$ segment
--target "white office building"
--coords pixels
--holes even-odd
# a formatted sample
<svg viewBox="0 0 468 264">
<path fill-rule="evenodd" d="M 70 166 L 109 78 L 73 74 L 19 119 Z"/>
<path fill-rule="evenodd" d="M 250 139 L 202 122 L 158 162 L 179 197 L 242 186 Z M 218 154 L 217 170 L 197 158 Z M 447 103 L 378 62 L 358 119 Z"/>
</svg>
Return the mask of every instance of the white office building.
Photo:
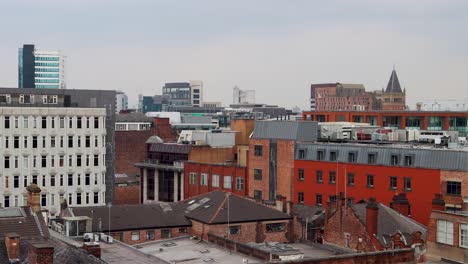
<svg viewBox="0 0 468 264">
<path fill-rule="evenodd" d="M 26 187 L 31 183 L 35 183 L 42 189 L 41 198 L 41 206 L 49 211 L 52 216 L 60 212 L 60 204 L 64 199 L 69 206 L 105 205 L 106 185 L 105 177 L 106 173 L 106 108 L 38 107 L 0 107 L 0 207 L 14 207 L 27 205 L 27 196 Z M 58 104 L 57 96 L 43 95 L 32 95 L 36 97 L 48 97 L 35 99 L 52 104 Z"/>
</svg>

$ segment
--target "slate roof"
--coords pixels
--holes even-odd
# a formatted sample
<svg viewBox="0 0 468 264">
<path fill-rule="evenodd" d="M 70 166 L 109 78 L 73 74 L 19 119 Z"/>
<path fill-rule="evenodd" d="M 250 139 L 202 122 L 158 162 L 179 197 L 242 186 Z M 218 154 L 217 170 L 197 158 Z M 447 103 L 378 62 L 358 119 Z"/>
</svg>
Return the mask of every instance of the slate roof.
<svg viewBox="0 0 468 264">
<path fill-rule="evenodd" d="M 0 209 L 0 245 L 4 240 L 5 234 L 10 233 L 15 233 L 20 235 L 21 239 L 41 239 L 49 237 L 49 233 L 47 227 L 41 214 L 37 214 L 32 211 L 30 207 L 20 207 L 16 208 L 4 208 Z"/>
<path fill-rule="evenodd" d="M 294 204 L 293 207 L 293 214 L 298 217 L 298 219 L 305 223 L 306 219 L 309 224 L 311 223 L 323 221 L 325 216 L 325 210 L 323 207 L 317 206 L 312 206 L 301 204 Z"/>
<path fill-rule="evenodd" d="M 427 234 L 427 229 L 424 225 L 420 224 L 412 219 L 403 215 L 396 211 L 380 203 L 377 203 L 378 209 L 377 238 L 385 247 L 391 240 L 388 238 L 398 232 L 402 234 L 408 243 L 410 243 L 412 234 L 418 231 L 421 232 L 423 240 L 426 240 Z M 366 226 L 366 202 L 361 202 L 356 204 L 351 205 L 352 210 L 355 212 L 361 222 Z"/>
<path fill-rule="evenodd" d="M 110 218 L 111 216 L 110 227 L 111 231 L 133 230 L 144 229 L 154 229 L 172 227 L 178 227 L 191 226 L 190 222 L 184 215 L 184 205 L 176 203 L 162 203 L 160 204 L 149 204 L 127 205 L 112 205 L 110 211 Z M 95 207 L 81 207 L 67 208 L 74 216 L 87 216 L 93 219 L 92 227 L 94 232 L 99 232 L 99 219 L 103 219 L 101 221 L 102 231 L 109 231 L 109 208 L 106 206 L 99 206 Z"/>
<path fill-rule="evenodd" d="M 147 122 L 152 123 L 153 121 L 153 119 L 144 115 L 143 113 L 133 112 L 134 113 L 118 114 L 116 116 L 116 122 L 123 122 L 127 123 L 136 122 L 134 123 Z"/>
<path fill-rule="evenodd" d="M 157 152 L 170 153 L 185 154 L 189 154 L 191 147 L 190 145 L 186 144 L 165 143 L 164 143 L 155 143 L 150 145 L 150 152 Z"/>
<path fill-rule="evenodd" d="M 30 207 L 21 207 L 19 208 L 4 208 L 0 209 L 0 263 L 10 263 L 8 257 L 4 239 L 5 234 L 14 232 L 20 236 L 20 263 L 29 263 L 28 256 L 28 248 L 30 243 L 37 243 L 46 244 L 54 247 L 54 264 L 83 264 L 88 263 L 92 264 L 97 263 L 105 263 L 81 249 L 75 247 L 57 239 L 51 238 L 44 220 L 41 214 L 35 214 Z"/>
<path fill-rule="evenodd" d="M 278 139 L 283 140 L 306 141 L 316 141 L 318 137 L 318 123 L 309 121 L 255 121 L 255 127 L 252 136 L 253 139 Z"/>
<path fill-rule="evenodd" d="M 252 200 L 233 194 L 225 195 L 228 193 L 218 190 L 206 194 L 191 198 L 180 203 L 186 204 L 186 217 L 194 220 L 208 224 L 220 224 L 228 222 L 228 203 L 229 205 L 229 222 L 232 223 L 251 222 L 260 221 L 283 220 L 291 219 L 290 215 L 258 203 Z"/>
<path fill-rule="evenodd" d="M 402 90 L 396 73 L 395 69 L 394 69 L 391 74 L 385 93 L 402 93 Z"/>
</svg>

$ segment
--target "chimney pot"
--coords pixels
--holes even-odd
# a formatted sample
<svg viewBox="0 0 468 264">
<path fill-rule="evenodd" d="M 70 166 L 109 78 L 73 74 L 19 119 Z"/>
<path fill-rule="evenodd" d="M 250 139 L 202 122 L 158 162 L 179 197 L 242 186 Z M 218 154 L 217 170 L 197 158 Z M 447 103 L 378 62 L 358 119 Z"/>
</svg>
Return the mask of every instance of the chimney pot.
<svg viewBox="0 0 468 264">
<path fill-rule="evenodd" d="M 20 251 L 20 236 L 16 233 L 9 233 L 5 234 L 5 244 L 7 252 L 8 257 L 10 261 L 19 261 Z"/>
<path fill-rule="evenodd" d="M 51 245 L 47 243 L 32 243 L 29 245 L 28 252 L 28 259 L 30 264 L 48 264 L 53 263 L 54 257 L 54 247 Z"/>
<path fill-rule="evenodd" d="M 432 210 L 445 211 L 445 202 L 443 198 L 442 194 L 438 193 L 436 193 L 434 199 L 432 201 Z"/>
<path fill-rule="evenodd" d="M 100 259 L 101 257 L 101 251 L 100 244 L 95 242 L 85 242 L 83 245 L 83 249 L 89 253 L 90 254 Z"/>
<path fill-rule="evenodd" d="M 399 213 L 408 217 L 410 214 L 410 204 L 407 198 L 406 193 L 399 193 L 401 194 L 396 194 L 394 195 L 391 203 L 390 202 L 390 207 L 396 211 L 400 212 Z"/>
<path fill-rule="evenodd" d="M 32 211 L 36 213 L 39 212 L 40 212 L 41 208 L 40 201 L 40 196 L 41 190 L 36 184 L 32 183 L 26 187 L 26 189 L 28 192 L 28 206 L 31 207 Z"/>
</svg>

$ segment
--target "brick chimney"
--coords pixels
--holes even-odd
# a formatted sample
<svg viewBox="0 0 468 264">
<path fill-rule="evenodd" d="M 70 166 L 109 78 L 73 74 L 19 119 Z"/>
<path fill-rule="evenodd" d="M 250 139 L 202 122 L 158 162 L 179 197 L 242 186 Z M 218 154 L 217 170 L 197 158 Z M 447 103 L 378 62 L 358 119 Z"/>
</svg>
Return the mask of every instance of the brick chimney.
<svg viewBox="0 0 468 264">
<path fill-rule="evenodd" d="M 410 204 L 407 198 L 406 193 L 402 193 L 398 194 L 395 194 L 391 203 L 390 202 L 390 207 L 401 214 L 407 216 L 407 217 L 410 216 Z"/>
<path fill-rule="evenodd" d="M 11 263 L 16 261 L 19 262 L 20 250 L 20 237 L 18 234 L 14 233 L 9 233 L 5 234 L 5 244 L 7 252 L 8 257 Z"/>
<path fill-rule="evenodd" d="M 378 205 L 375 198 L 370 198 L 366 206 L 366 231 L 371 238 L 374 234 L 377 234 L 378 218 L 378 214 L 379 208 L 378 210 Z"/>
<path fill-rule="evenodd" d="M 432 210 L 445 211 L 445 202 L 443 198 L 442 194 L 437 193 L 432 201 Z"/>
<path fill-rule="evenodd" d="M 28 205 L 32 210 L 34 212 L 40 212 L 41 208 L 40 201 L 40 196 L 41 190 L 36 184 L 32 183 L 26 187 L 26 189 L 28 192 Z"/>
<path fill-rule="evenodd" d="M 83 249 L 89 253 L 90 254 L 100 259 L 101 257 L 101 251 L 100 244 L 95 242 L 85 242 L 83 245 Z"/>
<path fill-rule="evenodd" d="M 29 264 L 49 264 L 53 263 L 54 255 L 54 247 L 51 245 L 47 243 L 32 243 L 29 245 L 28 252 L 28 256 Z"/>
</svg>

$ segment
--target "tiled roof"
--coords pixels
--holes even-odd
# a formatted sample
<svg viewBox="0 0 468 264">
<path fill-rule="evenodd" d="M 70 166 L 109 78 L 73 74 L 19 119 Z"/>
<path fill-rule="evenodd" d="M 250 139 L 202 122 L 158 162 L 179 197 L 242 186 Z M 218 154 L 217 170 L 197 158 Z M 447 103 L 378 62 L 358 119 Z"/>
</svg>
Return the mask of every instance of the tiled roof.
<svg viewBox="0 0 468 264">
<path fill-rule="evenodd" d="M 381 203 L 377 203 L 378 209 L 377 238 L 384 245 L 388 244 L 384 241 L 390 241 L 388 238 L 398 232 L 399 232 L 406 238 L 408 243 L 410 242 L 411 235 L 418 231 L 422 233 L 422 237 L 425 241 L 427 233 L 427 228 L 410 218 L 405 216 Z M 351 207 L 358 217 L 363 224 L 366 225 L 366 202 L 362 202 L 355 204 L 351 205 Z"/>
<path fill-rule="evenodd" d="M 111 206 L 110 211 L 110 227 L 111 231 L 146 229 L 155 229 L 167 227 L 187 226 L 191 225 L 190 221 L 184 216 L 184 206 L 177 203 L 162 203 L 160 204 L 116 205 Z M 109 231 L 109 208 L 106 206 L 99 206 L 95 207 L 82 207 L 68 208 L 76 216 L 87 216 L 93 218 L 93 231 L 99 231 L 99 226 L 102 225 L 102 231 Z M 99 219 L 101 219 L 101 223 L 99 223 Z"/>
<path fill-rule="evenodd" d="M 215 191 L 192 198 L 182 202 L 187 206 L 186 211 L 186 217 L 208 224 L 219 224 L 228 222 L 228 206 L 229 208 L 229 222 L 232 223 L 248 222 L 291 219 L 291 216 L 287 214 L 261 204 L 249 199 L 233 194 L 229 194 L 222 191 Z"/>
<path fill-rule="evenodd" d="M 32 211 L 30 207 L 20 207 L 18 208 L 4 208 L 0 209 L 0 244 L 4 239 L 5 234 L 13 232 L 20 235 L 21 239 L 38 239 L 47 238 L 49 235 L 47 227 L 41 214 L 37 214 Z"/>
<path fill-rule="evenodd" d="M 316 141 L 318 137 L 318 122 L 302 121 L 257 121 L 252 136 L 253 139 L 280 139 L 284 140 L 307 141 Z"/>
</svg>

